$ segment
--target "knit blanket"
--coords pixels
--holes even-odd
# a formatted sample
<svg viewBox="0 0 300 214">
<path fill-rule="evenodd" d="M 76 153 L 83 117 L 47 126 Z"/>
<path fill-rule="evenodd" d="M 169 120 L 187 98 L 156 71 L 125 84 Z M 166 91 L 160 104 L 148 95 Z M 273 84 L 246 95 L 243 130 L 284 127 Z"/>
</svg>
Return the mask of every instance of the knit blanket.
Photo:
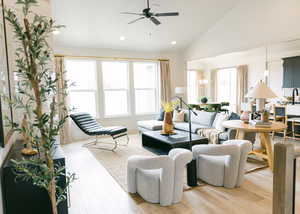
<svg viewBox="0 0 300 214">
<path fill-rule="evenodd" d="M 200 136 L 208 138 L 209 143 L 212 144 L 218 144 L 219 142 L 219 134 L 223 132 L 213 128 L 208 128 L 206 129 L 199 129 L 197 132 Z"/>
</svg>

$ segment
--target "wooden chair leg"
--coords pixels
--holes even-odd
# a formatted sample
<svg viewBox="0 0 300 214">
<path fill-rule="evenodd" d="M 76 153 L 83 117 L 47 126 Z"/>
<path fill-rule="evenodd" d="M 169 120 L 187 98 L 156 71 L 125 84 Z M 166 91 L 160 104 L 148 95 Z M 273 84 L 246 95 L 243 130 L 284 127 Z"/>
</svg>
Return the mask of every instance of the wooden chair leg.
<svg viewBox="0 0 300 214">
<path fill-rule="evenodd" d="M 284 142 L 283 140 L 284 144 L 286 142 L 287 134 L 287 130 L 284 130 Z"/>
<path fill-rule="evenodd" d="M 272 140 L 274 140 L 275 132 L 274 130 L 272 133 Z"/>
<path fill-rule="evenodd" d="M 292 129 L 293 139 L 295 139 L 295 123 L 296 122 L 292 121 Z"/>
</svg>

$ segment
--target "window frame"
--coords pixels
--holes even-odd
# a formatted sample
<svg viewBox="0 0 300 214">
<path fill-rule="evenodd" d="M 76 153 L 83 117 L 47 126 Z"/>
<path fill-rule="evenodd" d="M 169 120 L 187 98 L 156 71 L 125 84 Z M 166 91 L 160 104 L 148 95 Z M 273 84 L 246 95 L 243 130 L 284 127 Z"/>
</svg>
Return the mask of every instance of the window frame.
<svg viewBox="0 0 300 214">
<path fill-rule="evenodd" d="M 160 99 L 160 70 L 159 61 L 125 60 L 103 59 L 95 59 L 91 58 L 81 59 L 69 57 L 64 58 L 64 63 L 66 66 L 67 61 L 91 61 L 95 63 L 95 81 L 96 85 L 95 89 L 68 89 L 69 94 L 73 92 L 94 92 L 95 101 L 96 119 L 125 118 L 134 116 L 141 117 L 139 116 L 155 115 L 159 113 Z M 104 89 L 103 69 L 102 64 L 104 62 L 116 62 L 127 63 L 127 89 L 120 88 L 116 89 Z M 155 64 L 156 70 L 156 88 L 139 88 L 135 89 L 134 82 L 134 63 L 151 63 Z M 127 99 L 127 107 L 128 113 L 124 114 L 112 115 L 106 115 L 105 110 L 105 91 L 126 91 Z M 143 113 L 137 113 L 135 103 L 136 105 L 136 101 L 135 92 L 137 90 L 145 90 L 154 91 L 155 97 L 155 112 Z M 66 76 L 68 77 L 68 73 Z"/>
<path fill-rule="evenodd" d="M 97 82 L 99 83 L 97 84 L 102 86 L 100 92 L 101 90 L 102 98 L 103 96 L 102 103 L 103 111 L 101 116 L 106 119 L 113 118 L 117 118 L 128 117 L 132 115 L 131 109 L 130 98 L 130 62 L 125 60 L 117 60 L 109 59 L 107 60 L 99 60 L 100 66 L 100 70 L 99 68 L 98 72 L 101 77 L 101 81 Z M 103 62 L 107 62 L 126 63 L 127 65 L 127 89 L 123 88 L 113 89 L 105 89 L 104 87 L 103 68 Z M 127 112 L 128 113 L 124 114 L 106 115 L 105 110 L 105 92 L 107 91 L 126 91 L 127 105 Z"/>
<path fill-rule="evenodd" d="M 134 103 L 134 114 L 138 116 L 147 115 L 152 115 L 157 114 L 159 113 L 160 95 L 160 73 L 159 62 L 157 61 L 132 61 L 132 79 L 133 85 Z M 155 64 L 155 68 L 156 70 L 155 75 L 155 79 L 156 85 L 155 83 L 155 88 L 135 88 L 134 83 L 134 63 L 147 64 L 151 64 L 149 63 Z M 136 90 L 147 91 L 154 91 L 155 97 L 155 110 L 154 112 L 150 112 L 138 113 L 136 110 L 136 99 L 135 94 Z"/>
<path fill-rule="evenodd" d="M 197 100 L 199 96 L 199 90 L 197 82 L 197 71 L 195 70 L 187 70 L 187 97 L 188 103 L 193 104 L 195 102 L 196 105 L 198 102 Z M 190 77 L 191 73 L 194 73 L 196 75 L 194 79 L 191 79 Z M 193 99 L 192 96 L 193 92 L 195 92 L 195 96 Z M 193 88 L 194 87 L 196 88 Z"/>
<path fill-rule="evenodd" d="M 230 73 L 229 84 L 228 82 L 229 88 L 229 97 L 236 97 L 237 93 L 237 67 L 229 67 L 227 68 L 221 68 L 217 70 L 217 80 L 216 84 L 219 85 L 219 74 L 225 71 L 229 71 Z M 230 107 L 229 105 L 230 110 L 235 111 L 236 109 L 237 104 L 236 99 L 225 100 L 227 101 L 225 102 L 230 102 Z M 216 101 L 219 102 L 223 102 L 225 101 L 219 100 L 219 87 L 218 87 L 216 92 Z M 236 76 L 234 78 L 235 81 L 233 81 L 233 73 L 234 71 Z M 232 94 L 233 89 L 235 92 Z M 234 102 L 231 101 L 234 100 Z"/>
<path fill-rule="evenodd" d="M 86 93 L 91 92 L 89 93 L 94 93 L 95 105 L 95 117 L 98 118 L 99 118 L 99 110 L 98 112 L 99 106 L 99 99 L 98 82 L 98 71 L 97 60 L 91 59 L 83 59 L 71 58 L 67 58 L 64 60 L 65 70 L 66 68 L 67 61 L 72 61 L 79 62 L 77 61 L 94 62 L 95 64 L 95 88 L 93 89 L 72 89 L 72 87 L 67 88 L 68 92 L 70 98 L 70 94 L 75 92 L 76 93 L 81 92 Z M 68 80 L 68 73 L 66 76 Z M 73 107 L 72 105 L 71 107 Z M 71 83 L 72 85 L 72 82 Z"/>
</svg>

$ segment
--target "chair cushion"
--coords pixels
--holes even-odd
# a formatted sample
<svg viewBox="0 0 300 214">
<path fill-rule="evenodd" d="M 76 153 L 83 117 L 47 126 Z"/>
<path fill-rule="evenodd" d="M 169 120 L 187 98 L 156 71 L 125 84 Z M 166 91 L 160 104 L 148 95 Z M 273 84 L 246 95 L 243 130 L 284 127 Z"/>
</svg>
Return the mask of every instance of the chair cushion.
<svg viewBox="0 0 300 214">
<path fill-rule="evenodd" d="M 159 203 L 160 201 L 160 179 L 161 169 L 150 170 L 136 169 L 136 177 L 137 193 L 145 200 L 152 203 Z"/>
<path fill-rule="evenodd" d="M 188 131 L 189 131 L 189 123 L 185 122 L 174 122 L 174 128 L 179 130 Z M 196 132 L 200 129 L 206 128 L 210 128 L 209 127 L 202 125 L 194 123 L 192 123 L 191 126 L 191 131 L 194 133 L 198 133 Z"/>
<path fill-rule="evenodd" d="M 163 121 L 151 120 L 147 120 L 145 121 L 138 121 L 137 124 L 138 126 L 146 129 L 155 131 L 156 130 L 161 130 L 163 125 Z"/>
<path fill-rule="evenodd" d="M 74 113 L 76 114 L 71 114 L 70 116 L 75 123 L 85 134 L 90 135 L 98 135 L 94 133 L 96 133 L 100 132 L 102 127 L 90 114 L 86 113 Z"/>
<path fill-rule="evenodd" d="M 212 125 L 216 115 L 216 112 L 210 112 L 198 111 L 194 111 L 198 114 L 196 115 L 192 113 L 191 114 L 191 119 L 192 123 L 199 124 L 203 126 L 210 127 L 212 127 Z"/>
<path fill-rule="evenodd" d="M 102 127 L 90 114 L 86 113 L 78 113 L 74 114 L 71 114 L 70 116 L 79 128 L 86 134 L 91 136 L 102 135 L 115 135 L 127 132 L 127 128 L 125 127 L 118 126 L 106 127 Z"/>
<path fill-rule="evenodd" d="M 229 136 L 228 133 L 229 132 L 223 132 L 219 134 L 219 140 L 222 141 L 227 141 Z"/>
<path fill-rule="evenodd" d="M 228 156 L 223 156 L 203 155 L 199 155 L 198 158 L 198 166 L 197 170 L 198 178 L 209 184 L 216 186 L 223 186 L 224 184 L 225 163 L 225 161 L 230 157 Z"/>
<path fill-rule="evenodd" d="M 127 128 L 126 127 L 116 126 L 112 126 L 110 127 L 105 127 L 101 129 L 102 133 L 104 133 L 106 135 L 115 135 L 127 132 Z"/>
</svg>

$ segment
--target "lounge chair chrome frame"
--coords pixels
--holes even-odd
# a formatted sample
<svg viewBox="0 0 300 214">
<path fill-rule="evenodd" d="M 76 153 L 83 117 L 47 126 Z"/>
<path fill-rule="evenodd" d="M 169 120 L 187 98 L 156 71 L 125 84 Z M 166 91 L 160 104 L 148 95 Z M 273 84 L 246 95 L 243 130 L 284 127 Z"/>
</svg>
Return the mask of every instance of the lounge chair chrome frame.
<svg viewBox="0 0 300 214">
<path fill-rule="evenodd" d="M 127 128 L 118 126 L 116 127 L 102 127 L 90 114 L 86 113 L 74 113 L 76 114 L 71 114 L 70 116 L 75 123 L 79 128 L 81 130 L 86 134 L 90 136 L 95 136 L 95 141 L 84 144 L 83 147 L 88 147 L 92 145 L 96 145 L 99 143 L 107 144 L 111 144 L 114 146 L 110 149 L 111 148 L 99 147 L 92 147 L 92 148 L 110 151 L 115 151 L 118 147 L 119 146 L 127 146 L 129 142 L 129 137 L 127 133 Z M 106 142 L 99 142 L 98 140 L 99 136 L 103 136 L 101 135 L 106 135 L 112 137 L 113 142 L 112 143 Z M 126 137 L 126 143 L 124 144 L 119 143 L 119 138 L 121 138 L 122 137 Z"/>
<path fill-rule="evenodd" d="M 111 135 L 113 141 L 112 143 L 106 142 L 99 142 L 98 140 L 101 135 L 97 135 L 95 136 L 95 140 L 91 142 L 87 143 L 81 146 L 86 147 L 90 147 L 94 149 L 98 149 L 110 151 L 115 151 L 118 147 L 119 146 L 127 146 L 129 143 L 130 139 L 127 133 L 123 133 L 125 134 L 112 135 L 114 136 Z M 103 144 L 109 144 L 113 145 L 112 149 L 101 147 L 95 146 L 100 143 Z M 119 143 L 117 139 L 122 137 L 126 136 L 126 143 L 124 144 Z"/>
</svg>

